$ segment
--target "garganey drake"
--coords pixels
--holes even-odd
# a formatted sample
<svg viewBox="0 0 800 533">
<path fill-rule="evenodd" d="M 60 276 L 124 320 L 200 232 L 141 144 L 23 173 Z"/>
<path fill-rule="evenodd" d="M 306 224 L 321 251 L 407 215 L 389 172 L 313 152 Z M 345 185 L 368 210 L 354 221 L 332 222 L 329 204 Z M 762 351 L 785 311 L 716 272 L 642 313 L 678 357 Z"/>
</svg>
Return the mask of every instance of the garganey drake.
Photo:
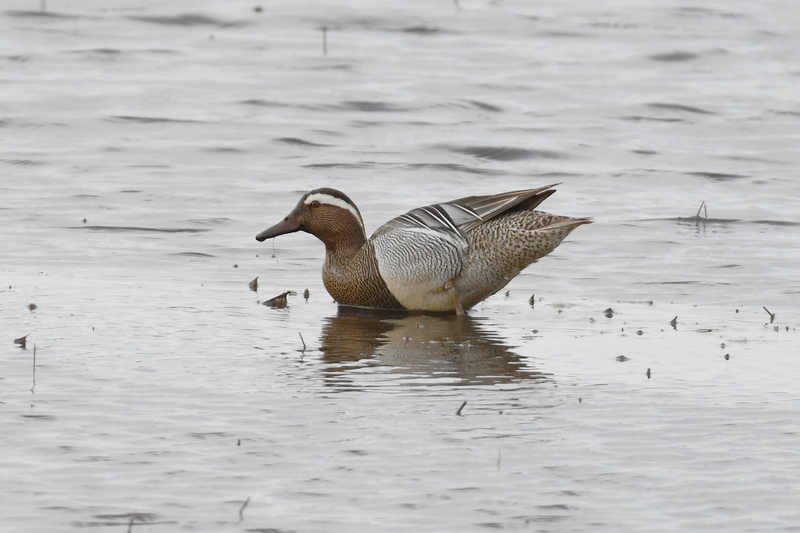
<svg viewBox="0 0 800 533">
<path fill-rule="evenodd" d="M 340 305 L 387 309 L 403 309 L 442 312 L 454 311 L 460 314 L 501 289 L 527 266 L 551 252 L 577 227 L 591 222 L 591 218 L 575 218 L 553 215 L 534 209 L 555 191 L 554 185 L 485 196 L 472 196 L 416 209 L 390 220 L 367 239 L 362 217 L 354 202 L 342 192 L 329 188 L 316 189 L 305 194 L 291 213 L 281 222 L 257 235 L 258 242 L 284 234 L 299 231 L 311 233 L 325 243 L 326 252 L 322 273 L 324 286 Z"/>
</svg>

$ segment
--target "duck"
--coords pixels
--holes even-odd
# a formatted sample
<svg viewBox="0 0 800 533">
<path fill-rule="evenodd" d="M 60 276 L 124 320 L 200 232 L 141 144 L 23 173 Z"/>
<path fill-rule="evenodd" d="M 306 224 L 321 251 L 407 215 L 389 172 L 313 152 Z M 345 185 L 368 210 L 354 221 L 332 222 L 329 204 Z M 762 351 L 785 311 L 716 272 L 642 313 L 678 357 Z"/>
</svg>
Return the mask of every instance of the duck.
<svg viewBox="0 0 800 533">
<path fill-rule="evenodd" d="M 556 190 L 557 183 L 541 187 L 490 195 L 470 196 L 414 209 L 385 223 L 367 239 L 363 218 L 356 204 L 344 192 L 326 187 L 315 189 L 303 195 L 294 209 L 280 222 L 256 235 L 258 242 L 299 231 L 312 234 L 324 243 L 326 250 L 322 273 L 325 288 L 339 305 L 369 308 L 464 314 L 469 309 L 502 289 L 525 268 L 550 253 L 577 227 L 592 222 L 589 217 L 577 218 L 555 215 L 535 209 Z"/>
</svg>

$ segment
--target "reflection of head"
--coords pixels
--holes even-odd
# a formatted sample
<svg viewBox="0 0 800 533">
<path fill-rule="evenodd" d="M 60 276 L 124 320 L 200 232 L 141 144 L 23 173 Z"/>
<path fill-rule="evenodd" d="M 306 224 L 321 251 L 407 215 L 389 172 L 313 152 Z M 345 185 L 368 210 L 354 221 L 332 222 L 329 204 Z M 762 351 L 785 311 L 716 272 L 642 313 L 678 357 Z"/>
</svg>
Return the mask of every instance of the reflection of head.
<svg viewBox="0 0 800 533">
<path fill-rule="evenodd" d="M 420 378 L 434 378 L 434 384 L 484 385 L 529 380 L 543 380 L 546 376 L 530 368 L 527 361 L 510 351 L 496 335 L 482 331 L 480 320 L 466 316 L 421 314 L 404 311 L 379 311 L 340 306 L 337 315 L 328 318 L 322 329 L 321 348 L 324 362 L 336 366 L 328 369 L 328 377 L 340 385 L 346 376 L 341 374 L 349 369 L 362 367 L 366 364 L 390 367 L 389 372 L 414 376 L 418 383 Z"/>
</svg>

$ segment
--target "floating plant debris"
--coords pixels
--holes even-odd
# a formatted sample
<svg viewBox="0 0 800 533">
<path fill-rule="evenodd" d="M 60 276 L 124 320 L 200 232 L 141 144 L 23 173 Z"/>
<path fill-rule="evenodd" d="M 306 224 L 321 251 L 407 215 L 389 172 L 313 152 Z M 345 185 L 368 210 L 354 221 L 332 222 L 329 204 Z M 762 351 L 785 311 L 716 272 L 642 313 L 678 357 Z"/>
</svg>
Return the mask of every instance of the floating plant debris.
<svg viewBox="0 0 800 533">
<path fill-rule="evenodd" d="M 28 334 L 24 336 L 16 339 L 14 339 L 14 343 L 20 345 L 22 349 L 26 349 L 26 341 L 27 337 L 31 334 Z"/>
<path fill-rule="evenodd" d="M 287 298 L 288 295 L 295 295 L 296 293 L 292 291 L 287 291 L 270 299 L 264 302 L 263 301 L 263 305 L 269 306 L 277 308 L 284 308 L 288 305 Z"/>
</svg>

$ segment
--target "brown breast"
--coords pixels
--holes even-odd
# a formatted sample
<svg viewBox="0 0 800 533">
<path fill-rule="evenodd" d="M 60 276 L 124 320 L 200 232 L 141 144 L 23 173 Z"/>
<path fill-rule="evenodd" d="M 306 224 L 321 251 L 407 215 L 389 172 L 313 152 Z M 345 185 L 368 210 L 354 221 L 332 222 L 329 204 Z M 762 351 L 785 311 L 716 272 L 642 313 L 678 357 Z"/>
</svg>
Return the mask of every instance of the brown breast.
<svg viewBox="0 0 800 533">
<path fill-rule="evenodd" d="M 327 290 L 338 303 L 345 305 L 386 309 L 405 309 L 388 289 L 379 273 L 372 244 L 368 241 L 352 255 L 344 257 L 334 251 L 327 250 L 323 270 L 323 282 Z"/>
</svg>

